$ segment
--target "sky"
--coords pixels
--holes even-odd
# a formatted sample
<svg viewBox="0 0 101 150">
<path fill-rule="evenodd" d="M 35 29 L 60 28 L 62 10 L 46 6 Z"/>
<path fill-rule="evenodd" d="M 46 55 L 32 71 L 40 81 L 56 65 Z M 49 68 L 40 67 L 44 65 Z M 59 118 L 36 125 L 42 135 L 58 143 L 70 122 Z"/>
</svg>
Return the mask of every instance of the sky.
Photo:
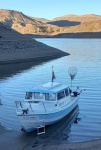
<svg viewBox="0 0 101 150">
<path fill-rule="evenodd" d="M 70 14 L 79 15 L 92 14 L 101 15 L 101 0 L 0 0 L 0 9 L 14 10 L 19 11 L 25 14 L 25 15 L 40 18 L 44 18 L 50 20 L 52 20 L 54 18 Z"/>
</svg>

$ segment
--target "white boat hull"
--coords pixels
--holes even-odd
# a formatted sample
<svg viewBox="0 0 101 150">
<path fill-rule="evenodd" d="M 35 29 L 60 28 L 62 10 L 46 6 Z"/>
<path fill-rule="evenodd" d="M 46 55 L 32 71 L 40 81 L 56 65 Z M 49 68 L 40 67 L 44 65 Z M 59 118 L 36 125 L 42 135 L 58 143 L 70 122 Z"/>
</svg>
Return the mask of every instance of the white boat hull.
<svg viewBox="0 0 101 150">
<path fill-rule="evenodd" d="M 42 126 L 43 127 L 47 125 L 50 125 L 58 121 L 67 115 L 78 105 L 78 101 L 79 97 L 77 97 L 71 101 L 69 105 L 66 105 L 59 110 L 60 111 L 55 112 L 40 114 L 33 114 L 35 113 L 31 114 L 19 114 L 18 117 L 20 121 L 22 127 L 25 131 L 30 132 L 36 129 L 37 129 L 37 128 Z"/>
</svg>

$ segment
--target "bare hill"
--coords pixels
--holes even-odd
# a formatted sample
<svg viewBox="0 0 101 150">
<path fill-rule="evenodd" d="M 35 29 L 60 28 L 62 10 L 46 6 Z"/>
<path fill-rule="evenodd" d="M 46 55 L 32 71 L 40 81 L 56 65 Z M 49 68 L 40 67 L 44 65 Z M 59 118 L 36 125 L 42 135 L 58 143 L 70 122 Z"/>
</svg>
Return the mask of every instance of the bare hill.
<svg viewBox="0 0 101 150">
<path fill-rule="evenodd" d="M 64 34 L 73 33 L 71 34 L 78 33 L 82 33 L 82 37 L 83 35 L 83 33 L 90 33 L 94 32 L 99 33 L 101 32 L 101 16 L 96 15 L 92 14 L 85 15 L 81 16 L 72 15 L 68 15 L 56 18 L 50 21 L 46 19 L 42 18 L 29 17 L 20 12 L 11 10 L 0 10 L 0 21 L 11 28 L 23 34 L 31 34 L 35 36 L 35 37 L 39 37 L 41 36 L 43 37 L 50 36 L 52 37 L 60 34 Z"/>
<path fill-rule="evenodd" d="M 20 34 L 13 30 L 9 27 L 5 26 L 4 24 L 0 23 L 0 63 L 9 63 L 16 62 L 38 60 L 43 60 L 43 61 L 55 58 L 61 57 L 67 55 L 67 53 L 63 52 L 62 51 L 52 47 L 50 47 L 37 41 L 33 39 L 28 36 Z"/>
<path fill-rule="evenodd" d="M 52 35 L 51 33 L 51 36 L 55 36 L 59 34 L 62 34 L 63 35 L 64 33 L 66 38 L 66 34 L 71 33 L 72 33 L 72 38 L 73 36 L 73 34 L 78 33 L 82 33 L 82 37 L 83 35 L 83 33 L 97 33 L 101 33 L 101 20 L 97 21 L 95 21 L 82 23 L 78 25 L 74 26 L 64 27 L 60 27 L 59 30 L 55 31 Z M 97 34 L 96 35 L 97 38 Z"/>
<path fill-rule="evenodd" d="M 62 33 L 73 33 L 86 32 L 101 32 L 101 20 L 97 21 L 95 21 L 82 23 L 79 25 L 71 27 L 66 27 L 62 28 Z"/>
<path fill-rule="evenodd" d="M 12 10 L 0 10 L 0 21 L 11 27 L 12 27 L 13 24 L 17 24 L 17 23 L 22 26 L 25 26 L 27 24 L 33 24 L 35 26 L 42 26 L 46 25 L 42 22 L 37 21 L 36 19 L 32 19 L 32 18 L 25 15 L 21 12 L 16 11 Z"/>
<path fill-rule="evenodd" d="M 79 25 L 79 24 L 87 22 L 97 21 L 101 20 L 101 16 L 96 15 L 92 14 L 89 14 L 80 16 L 74 15 L 67 15 L 60 17 L 55 18 L 52 20 L 47 22 L 48 24 L 55 25 L 60 27 L 73 26 Z"/>
<path fill-rule="evenodd" d="M 45 22 L 45 19 L 32 18 L 25 15 L 21 12 L 10 10 L 0 10 L 0 22 L 1 22 L 15 30 L 23 34 L 37 34 L 46 35 L 51 33 L 55 31 L 53 30 L 57 30 L 57 27 L 51 26 L 53 25 L 49 25 L 43 22 Z"/>
<path fill-rule="evenodd" d="M 66 20 L 76 22 L 80 22 L 81 23 L 94 21 L 101 20 L 101 16 L 93 14 L 88 14 L 86 15 L 79 16 L 75 15 L 67 15 L 60 17 L 55 18 L 51 21 L 53 21 Z"/>
</svg>

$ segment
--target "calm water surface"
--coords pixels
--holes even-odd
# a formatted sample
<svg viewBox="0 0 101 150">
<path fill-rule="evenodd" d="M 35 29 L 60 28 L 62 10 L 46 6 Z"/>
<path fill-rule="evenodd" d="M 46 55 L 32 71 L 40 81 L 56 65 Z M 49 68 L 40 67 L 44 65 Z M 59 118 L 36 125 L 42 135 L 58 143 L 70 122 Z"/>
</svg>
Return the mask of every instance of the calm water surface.
<svg viewBox="0 0 101 150">
<path fill-rule="evenodd" d="M 79 110 L 77 110 L 78 114 L 76 123 L 69 124 L 68 128 L 68 119 L 63 120 L 61 126 L 61 130 L 56 137 L 57 139 L 61 139 L 61 135 L 63 135 L 63 133 L 67 134 L 67 141 L 82 141 L 90 139 L 97 138 L 101 137 L 101 40 L 97 39 L 49 39 L 45 38 L 43 39 L 37 39 L 37 40 L 46 44 L 60 49 L 71 54 L 71 55 L 56 59 L 48 62 L 41 63 L 36 63 L 32 62 L 13 65 L 0 65 L 0 93 L 2 100 L 3 105 L 0 108 L 0 123 L 8 129 L 11 130 L 15 130 L 20 131 L 21 127 L 15 112 L 15 100 L 19 100 L 23 101 L 25 95 L 25 91 L 34 87 L 35 85 L 51 81 L 51 66 L 54 66 L 55 73 L 57 82 L 66 83 L 70 86 L 70 78 L 68 74 L 68 68 L 71 66 L 76 66 L 78 70 L 78 74 L 77 74 L 73 83 L 73 87 L 80 86 L 81 89 L 87 89 L 81 93 L 79 104 Z M 50 127 L 50 131 L 52 129 L 55 127 Z"/>
</svg>

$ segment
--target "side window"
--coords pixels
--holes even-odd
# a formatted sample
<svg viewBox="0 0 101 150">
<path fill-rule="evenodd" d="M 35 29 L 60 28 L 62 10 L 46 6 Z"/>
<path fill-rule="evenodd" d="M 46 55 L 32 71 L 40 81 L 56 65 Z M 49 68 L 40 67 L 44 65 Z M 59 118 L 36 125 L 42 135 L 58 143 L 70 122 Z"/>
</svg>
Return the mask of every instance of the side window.
<svg viewBox="0 0 101 150">
<path fill-rule="evenodd" d="M 58 100 L 64 98 L 65 96 L 64 91 L 62 91 L 57 94 L 57 98 Z"/>
<path fill-rule="evenodd" d="M 68 87 L 66 90 L 65 88 L 65 95 L 68 96 L 69 95 L 68 91 Z"/>
<path fill-rule="evenodd" d="M 45 95 L 45 100 L 49 100 L 49 94 L 47 92 Z"/>
<path fill-rule="evenodd" d="M 31 99 L 32 97 L 32 92 L 27 92 L 25 98 L 26 99 Z"/>
<path fill-rule="evenodd" d="M 45 97 L 46 100 L 52 101 L 56 100 L 55 94 L 51 94 L 47 93 Z"/>
<path fill-rule="evenodd" d="M 55 100 L 55 94 L 49 94 L 49 100 Z"/>
</svg>

